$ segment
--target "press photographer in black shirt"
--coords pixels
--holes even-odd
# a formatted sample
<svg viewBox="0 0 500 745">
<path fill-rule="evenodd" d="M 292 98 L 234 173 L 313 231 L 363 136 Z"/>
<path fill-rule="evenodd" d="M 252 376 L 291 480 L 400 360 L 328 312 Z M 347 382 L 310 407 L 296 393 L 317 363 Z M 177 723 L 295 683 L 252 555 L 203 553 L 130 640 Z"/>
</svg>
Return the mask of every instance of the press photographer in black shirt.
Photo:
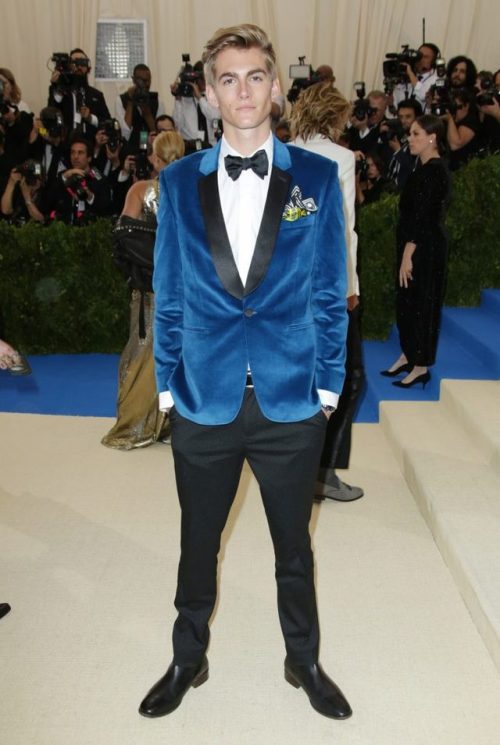
<svg viewBox="0 0 500 745">
<path fill-rule="evenodd" d="M 56 64 L 56 68 L 51 75 L 51 83 L 49 90 L 48 105 L 60 109 L 68 134 L 77 128 L 89 141 L 93 142 L 98 126 L 98 122 L 110 118 L 110 114 L 103 95 L 101 91 L 89 85 L 88 76 L 91 70 L 90 60 L 82 49 L 76 48 L 70 51 L 68 63 Z"/>
<path fill-rule="evenodd" d="M 111 190 L 107 179 L 95 168 L 91 166 L 93 150 L 91 143 L 81 136 L 76 135 L 71 138 L 70 145 L 70 157 L 71 167 L 58 176 L 57 202 L 54 217 L 64 220 L 67 224 L 83 225 L 98 217 L 109 215 L 111 211 Z"/>
</svg>

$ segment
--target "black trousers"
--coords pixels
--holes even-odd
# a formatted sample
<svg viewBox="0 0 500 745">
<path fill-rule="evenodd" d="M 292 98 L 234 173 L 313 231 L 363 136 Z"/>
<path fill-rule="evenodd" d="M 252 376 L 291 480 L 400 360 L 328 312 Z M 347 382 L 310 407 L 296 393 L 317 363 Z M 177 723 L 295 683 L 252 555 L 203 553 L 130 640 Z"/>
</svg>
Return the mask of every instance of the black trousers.
<svg viewBox="0 0 500 745">
<path fill-rule="evenodd" d="M 172 443 L 178 492 L 182 512 L 181 549 L 175 605 L 178 611 L 173 631 L 174 662 L 179 665 L 197 665 L 208 646 L 209 636 L 208 624 L 216 601 L 217 564 L 221 535 L 237 490 L 243 463 L 247 460 L 258 482 L 274 547 L 279 616 L 287 653 L 298 664 L 310 664 L 318 661 L 319 631 L 314 584 L 314 565 L 309 533 L 313 491 L 327 420 L 321 410 L 309 419 L 294 423 L 277 423 L 264 418 L 252 389 L 248 388 L 238 417 L 231 424 L 216 426 L 198 425 L 180 416 L 174 407 L 171 411 Z"/>
<path fill-rule="evenodd" d="M 348 311 L 348 327 L 346 353 L 346 376 L 338 407 L 329 420 L 321 458 L 321 468 L 348 468 L 351 448 L 351 433 L 353 420 L 356 413 L 360 396 L 363 391 L 365 380 L 362 351 L 362 343 L 360 327 L 360 310 L 359 305 L 351 311 Z"/>
</svg>

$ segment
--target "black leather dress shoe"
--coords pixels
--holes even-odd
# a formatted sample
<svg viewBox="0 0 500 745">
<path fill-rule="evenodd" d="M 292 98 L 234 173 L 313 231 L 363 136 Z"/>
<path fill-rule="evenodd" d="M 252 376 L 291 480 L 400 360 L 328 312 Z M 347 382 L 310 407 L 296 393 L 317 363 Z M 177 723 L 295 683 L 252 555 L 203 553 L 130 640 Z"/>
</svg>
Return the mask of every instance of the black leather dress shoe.
<svg viewBox="0 0 500 745">
<path fill-rule="evenodd" d="M 165 674 L 151 689 L 140 705 L 139 712 L 143 716 L 152 718 L 164 716 L 175 710 L 180 704 L 184 696 L 190 687 L 196 688 L 206 682 L 209 672 L 208 661 L 205 656 L 199 666 L 179 666 L 172 663 Z"/>
<path fill-rule="evenodd" d="M 324 716 L 337 719 L 346 719 L 352 715 L 352 709 L 338 686 L 328 677 L 319 664 L 303 665 L 295 665 L 287 657 L 285 661 L 285 680 L 297 688 L 302 687 L 308 697 L 313 708 Z"/>
<path fill-rule="evenodd" d="M 0 603 L 0 618 L 1 618 L 9 613 L 11 609 L 10 605 L 7 603 Z"/>
</svg>

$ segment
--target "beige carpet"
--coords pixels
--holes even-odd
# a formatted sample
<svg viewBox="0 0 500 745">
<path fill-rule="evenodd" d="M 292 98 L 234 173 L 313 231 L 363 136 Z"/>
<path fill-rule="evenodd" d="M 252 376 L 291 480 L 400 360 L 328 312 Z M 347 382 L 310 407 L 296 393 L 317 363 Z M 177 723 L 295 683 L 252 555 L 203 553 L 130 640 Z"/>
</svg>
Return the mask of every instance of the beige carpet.
<svg viewBox="0 0 500 745">
<path fill-rule="evenodd" d="M 164 444 L 129 453 L 109 451 L 98 443 L 112 420 L 0 414 L 0 601 L 10 601 L 13 611 L 0 622 L 0 744 L 10 745 L 323 745 L 497 745 L 500 741 L 500 678 L 410 493 L 379 425 L 356 425 L 350 481 L 365 487 L 366 497 L 352 504 L 328 503 L 315 508 L 312 528 L 316 554 L 323 665 L 344 690 L 355 712 L 345 723 L 326 719 L 315 713 L 302 693 L 283 681 L 283 646 L 277 618 L 271 546 L 255 481 L 246 469 L 226 533 L 221 565 L 221 598 L 212 627 L 209 683 L 188 693 L 181 707 L 169 717 L 149 721 L 136 714 L 139 701 L 168 665 L 178 550 L 179 517 L 170 448 Z"/>
</svg>

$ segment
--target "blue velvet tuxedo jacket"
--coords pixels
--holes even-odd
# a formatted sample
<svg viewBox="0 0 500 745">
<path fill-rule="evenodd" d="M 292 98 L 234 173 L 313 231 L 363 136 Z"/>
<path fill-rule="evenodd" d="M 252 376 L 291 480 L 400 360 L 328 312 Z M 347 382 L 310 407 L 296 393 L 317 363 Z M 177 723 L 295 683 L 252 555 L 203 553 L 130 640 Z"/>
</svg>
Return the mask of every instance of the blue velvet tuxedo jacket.
<svg viewBox="0 0 500 745">
<path fill-rule="evenodd" d="M 160 177 L 160 198 L 153 284 L 155 295 L 154 350 L 158 391 L 171 391 L 178 413 L 196 423 L 210 425 L 230 423 L 237 415 L 244 395 L 248 364 L 251 369 L 256 397 L 264 415 L 272 421 L 293 422 L 313 416 L 320 408 L 318 388 L 341 393 L 345 374 L 346 304 L 346 265 L 343 212 L 336 163 L 294 146 L 286 146 L 275 139 L 269 191 L 246 284 L 242 285 L 228 239 L 219 198 L 217 174 L 219 147 L 193 154 L 164 168 Z"/>
</svg>

